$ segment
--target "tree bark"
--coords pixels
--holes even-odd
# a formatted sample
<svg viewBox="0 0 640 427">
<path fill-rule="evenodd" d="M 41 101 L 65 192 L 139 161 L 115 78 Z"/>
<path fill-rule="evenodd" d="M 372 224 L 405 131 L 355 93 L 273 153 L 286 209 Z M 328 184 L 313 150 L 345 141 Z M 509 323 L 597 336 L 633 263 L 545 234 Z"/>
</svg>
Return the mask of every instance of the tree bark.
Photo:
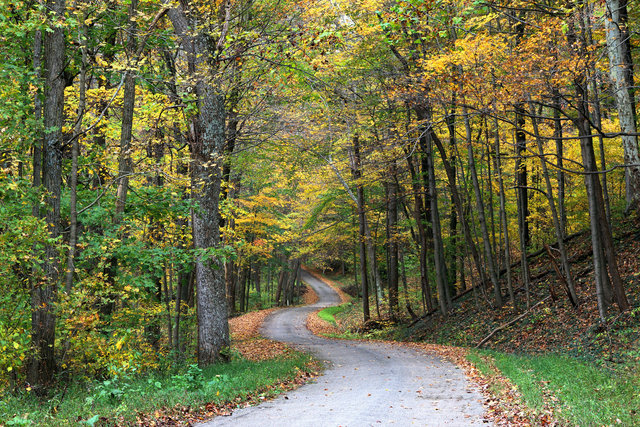
<svg viewBox="0 0 640 427">
<path fill-rule="evenodd" d="M 61 235 L 60 212 L 62 153 L 62 132 L 64 105 L 64 96 L 65 36 L 62 25 L 58 25 L 55 21 L 64 19 L 65 9 L 65 0 L 48 0 L 45 6 L 50 13 L 50 31 L 45 31 L 44 44 L 44 66 L 45 88 L 43 108 L 44 129 L 43 154 L 43 184 L 47 192 L 46 201 L 47 209 L 46 220 L 50 237 L 57 240 Z M 33 353 L 28 363 L 27 380 L 31 385 L 42 391 L 52 383 L 55 370 L 55 324 L 56 320 L 54 308 L 59 277 L 58 247 L 54 242 L 45 245 L 45 258 L 43 264 L 45 283 L 33 283 L 31 291 L 32 315 L 31 330 L 32 348 Z"/>
<path fill-rule="evenodd" d="M 558 248 L 560 252 L 561 260 L 570 301 L 575 308 L 580 304 L 576 293 L 566 249 L 564 245 L 564 241 L 562 229 L 553 194 L 553 190 L 546 162 L 544 158 L 544 151 L 540 135 L 537 121 L 535 117 L 535 110 L 533 104 L 531 104 L 532 117 L 531 120 L 536 138 L 540 162 L 546 185 L 546 194 L 552 216 L 556 237 L 558 241 Z"/>
<path fill-rule="evenodd" d="M 431 138 L 429 138 L 427 148 L 427 163 L 429 183 L 429 193 L 432 230 L 433 234 L 434 261 L 439 298 L 439 303 L 442 314 L 447 315 L 451 303 L 450 292 L 449 294 L 447 271 L 444 254 L 444 248 L 438 203 L 435 175 L 435 171 Z"/>
<path fill-rule="evenodd" d="M 502 295 L 497 272 L 497 268 L 494 257 L 487 225 L 485 214 L 485 207 L 477 175 L 475 158 L 472 145 L 472 139 L 470 121 L 468 113 L 463 106 L 463 115 L 464 115 L 467 144 L 469 170 L 472 180 L 475 195 L 477 212 L 481 229 L 486 261 L 488 265 L 490 278 L 494 289 L 494 298 L 498 307 L 503 305 Z"/>
<path fill-rule="evenodd" d="M 357 207 L 359 223 L 360 257 L 360 263 L 362 286 L 363 319 L 366 323 L 370 318 L 369 293 L 366 254 L 366 221 L 364 207 L 364 190 L 361 182 L 360 153 L 359 136 L 354 134 L 353 141 L 353 157 L 352 172 L 353 178 L 356 183 L 357 201 Z"/>
<path fill-rule="evenodd" d="M 195 85 L 197 113 L 193 121 L 194 135 L 190 142 L 191 154 L 191 189 L 194 201 L 197 206 L 193 214 L 193 237 L 194 247 L 197 251 L 206 252 L 220 248 L 220 224 L 218 207 L 221 183 L 221 168 L 220 159 L 224 149 L 225 140 L 225 107 L 224 98 L 211 81 L 211 71 L 215 68 L 209 48 L 208 35 L 200 26 L 190 25 L 182 5 L 169 10 L 169 17 L 187 55 Z M 224 274 L 220 259 L 214 254 L 208 255 L 202 254 L 197 257 L 195 269 L 197 315 L 198 319 L 198 361 L 201 366 L 206 366 L 226 357 L 220 350 L 229 346 L 228 309 L 225 296 L 225 285 Z M 225 36 L 224 30 L 221 39 Z"/>
<path fill-rule="evenodd" d="M 637 136 L 632 134 L 637 132 L 635 117 L 635 103 L 633 91 L 633 64 L 631 55 L 627 51 L 630 36 L 627 26 L 627 0 L 606 0 L 606 15 L 605 20 L 606 38 L 610 69 L 610 76 L 613 86 L 622 138 L 626 168 L 625 167 L 627 209 L 640 210 L 640 157 L 638 146 Z"/>
<path fill-rule="evenodd" d="M 387 246 L 389 263 L 388 268 L 389 307 L 389 314 L 392 319 L 396 319 L 399 309 L 398 293 L 399 287 L 398 242 L 397 228 L 398 226 L 398 194 L 399 190 L 396 180 L 394 178 L 397 174 L 397 166 L 393 160 L 390 173 L 392 177 L 388 182 L 387 219 L 388 239 Z"/>
<path fill-rule="evenodd" d="M 75 271 L 75 259 L 78 234 L 77 229 L 77 190 L 78 174 L 79 142 L 86 101 L 86 75 L 88 59 L 86 43 L 88 39 L 88 33 L 86 24 L 82 24 L 79 40 L 81 48 L 81 67 L 79 79 L 79 93 L 76 124 L 72 144 L 72 162 L 69 182 L 70 204 L 70 218 L 69 249 L 67 259 L 67 268 L 65 280 L 65 293 L 69 294 L 72 288 Z M 84 21 L 84 15 L 80 18 Z"/>
</svg>

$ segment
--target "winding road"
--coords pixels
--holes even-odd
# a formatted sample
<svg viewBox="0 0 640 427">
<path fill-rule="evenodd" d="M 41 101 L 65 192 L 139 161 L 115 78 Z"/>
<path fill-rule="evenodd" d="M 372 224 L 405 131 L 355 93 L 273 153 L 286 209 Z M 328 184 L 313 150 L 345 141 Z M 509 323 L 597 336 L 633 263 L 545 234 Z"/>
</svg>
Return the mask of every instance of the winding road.
<svg viewBox="0 0 640 427">
<path fill-rule="evenodd" d="M 262 329 L 262 336 L 291 344 L 326 361 L 327 370 L 315 381 L 261 405 L 234 411 L 231 416 L 215 418 L 200 426 L 350 426 L 384 426 L 388 425 L 407 426 L 461 426 L 484 425 L 482 396 L 470 383 L 457 366 L 436 356 L 397 345 L 369 342 L 358 342 L 327 339 L 315 336 L 308 331 L 305 325 L 307 316 L 319 308 L 338 304 L 341 300 L 333 289 L 307 272 L 303 272 L 303 281 L 309 284 L 319 296 L 318 302 L 313 305 L 280 310 L 268 317 Z"/>
</svg>

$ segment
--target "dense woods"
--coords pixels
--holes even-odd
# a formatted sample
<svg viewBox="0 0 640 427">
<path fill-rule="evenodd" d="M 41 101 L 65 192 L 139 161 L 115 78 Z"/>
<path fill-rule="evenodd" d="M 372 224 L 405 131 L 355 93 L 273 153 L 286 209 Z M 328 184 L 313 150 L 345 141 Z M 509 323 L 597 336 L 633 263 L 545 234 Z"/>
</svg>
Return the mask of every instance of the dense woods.
<svg viewBox="0 0 640 427">
<path fill-rule="evenodd" d="M 559 285 L 550 292 L 577 308 L 581 306 L 565 241 L 580 232 L 590 232 L 593 258 L 593 288 L 601 323 L 631 306 L 614 244 L 615 223 L 625 215 L 636 219 L 640 209 L 640 175 L 634 66 L 638 53 L 638 3 L 623 1 L 472 1 L 374 0 L 308 2 L 232 0 L 186 2 L 49 0 L 45 1 L 1 1 L 0 134 L 0 387 L 9 390 L 28 385 L 43 395 L 55 382 L 76 378 L 106 378 L 120 372 L 154 370 L 198 359 L 202 367 L 229 357 L 228 317 L 251 309 L 295 304 L 301 291 L 299 275 L 303 264 L 348 272 L 356 277 L 364 321 L 374 318 L 413 319 L 436 311 L 447 317 L 457 296 L 472 289 L 496 307 L 508 305 L 522 312 L 538 302 L 530 294 L 529 254 L 545 250 Z"/>
</svg>

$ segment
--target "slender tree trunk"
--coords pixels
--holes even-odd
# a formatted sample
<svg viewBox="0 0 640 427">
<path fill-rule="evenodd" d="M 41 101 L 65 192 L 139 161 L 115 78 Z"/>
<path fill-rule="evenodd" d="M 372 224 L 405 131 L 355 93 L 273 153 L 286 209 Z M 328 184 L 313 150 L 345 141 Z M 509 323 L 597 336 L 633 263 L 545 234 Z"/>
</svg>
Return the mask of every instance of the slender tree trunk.
<svg viewBox="0 0 640 427">
<path fill-rule="evenodd" d="M 398 253 L 398 194 L 399 190 L 395 179 L 393 179 L 397 174 L 397 167 L 394 160 L 391 167 L 391 178 L 388 183 L 387 220 L 388 228 L 388 240 L 387 245 L 389 257 L 388 272 L 389 296 L 389 314 L 392 319 L 396 318 L 399 311 L 398 292 L 399 288 Z"/>
<path fill-rule="evenodd" d="M 423 310 L 429 312 L 433 311 L 433 305 L 430 287 L 427 259 L 428 249 L 428 240 L 426 226 L 423 220 L 422 209 L 422 201 L 420 188 L 417 179 L 417 174 L 414 165 L 412 155 L 406 155 L 408 166 L 411 175 L 413 194 L 414 192 L 414 217 L 417 225 L 419 242 L 418 241 L 419 251 L 420 277 L 423 305 Z"/>
<path fill-rule="evenodd" d="M 500 139 L 498 122 L 497 117 L 494 122 L 495 134 L 495 146 L 496 166 L 495 171 L 498 181 L 500 208 L 499 215 L 503 231 L 505 248 L 504 252 L 504 256 L 507 280 L 507 286 L 511 303 L 515 308 L 515 296 L 512 281 L 511 273 L 510 238 L 506 212 L 506 201 L 504 184 L 502 175 L 502 171 L 500 147 Z"/>
<path fill-rule="evenodd" d="M 501 291 L 496 266 L 485 216 L 485 208 L 482 194 L 477 175 L 475 158 L 472 145 L 472 139 L 470 121 L 466 107 L 463 107 L 463 112 L 466 132 L 468 156 L 469 172 L 471 176 L 476 200 L 476 205 L 478 217 L 480 223 L 485 254 L 485 257 L 489 270 L 490 279 L 493 285 L 496 304 L 499 308 L 503 304 Z"/>
<path fill-rule="evenodd" d="M 440 220 L 435 175 L 435 170 L 433 158 L 432 142 L 430 137 L 427 146 L 427 157 L 428 161 L 427 165 L 428 171 L 430 208 L 433 237 L 434 260 L 439 298 L 439 303 L 442 314 L 446 316 L 448 312 L 451 302 L 448 286 L 447 272 L 444 254 L 444 248 Z"/>
<path fill-rule="evenodd" d="M 366 256 L 366 221 L 364 207 L 364 190 L 361 182 L 361 173 L 360 164 L 361 166 L 359 137 L 357 134 L 353 138 L 353 153 L 352 172 L 353 178 L 356 183 L 357 201 L 357 207 L 359 223 L 360 257 L 360 264 L 362 283 L 363 320 L 366 322 L 370 319 L 369 296 L 369 292 Z"/>
<path fill-rule="evenodd" d="M 559 249 L 570 301 L 575 308 L 580 304 L 576 293 L 566 249 L 564 243 L 564 238 L 553 194 L 553 190 L 545 158 L 544 150 L 540 136 L 538 123 L 535 117 L 535 109 L 533 103 L 531 103 L 531 120 L 536 138 L 540 162 L 546 185 L 546 194 L 549 205 L 551 211 L 554 228 Z"/>
<path fill-rule="evenodd" d="M 454 288 L 457 280 L 458 258 L 463 259 L 458 256 L 458 248 L 457 213 L 455 208 L 455 204 L 452 198 L 450 196 L 449 228 L 450 242 L 451 250 L 448 251 L 451 255 L 450 264 L 450 287 Z M 454 92 L 452 99 L 452 111 L 447 115 L 446 119 L 449 136 L 449 145 L 453 148 L 452 153 L 452 166 L 454 169 L 454 179 L 456 175 L 455 165 L 456 161 L 455 156 L 456 139 L 455 128 L 455 107 L 456 97 Z M 466 285 L 462 282 L 462 291 Z M 457 185 L 455 181 L 452 185 Z"/>
<path fill-rule="evenodd" d="M 431 129 L 431 137 L 437 148 L 440 154 L 442 162 L 446 172 L 450 189 L 461 223 L 466 244 L 470 252 L 481 282 L 484 286 L 486 282 L 486 277 L 477 248 L 472 238 L 471 231 L 468 223 L 464 214 L 464 208 L 458 190 L 457 186 L 452 184 L 455 180 L 454 172 L 452 168 L 443 144 L 433 129 Z"/>
<path fill-rule="evenodd" d="M 563 162 L 564 161 L 563 130 L 562 121 L 560 118 L 561 105 L 560 104 L 560 94 L 558 90 L 554 88 L 553 95 L 554 137 L 555 138 L 557 163 L 558 168 L 557 172 L 558 190 L 558 205 L 560 225 L 563 237 L 563 239 L 566 235 L 566 229 L 567 219 L 565 201 L 565 191 L 566 181 Z"/>
<path fill-rule="evenodd" d="M 604 171 L 607 169 L 604 137 L 602 131 L 602 122 L 601 111 L 598 87 L 598 83 L 594 80 L 592 83 L 593 93 L 593 99 L 592 103 L 593 107 L 593 118 L 598 129 L 598 134 L 600 157 L 600 169 Z M 603 172 L 602 177 L 602 186 L 607 223 L 611 226 L 611 212 L 609 190 L 607 174 Z"/>
<path fill-rule="evenodd" d="M 42 133 L 38 132 L 33 144 L 33 169 L 32 186 L 35 188 L 41 187 L 42 183 Z M 43 47 L 42 45 L 43 39 L 41 30 L 36 30 L 34 34 L 33 55 L 33 66 L 35 74 L 38 79 L 42 76 L 42 53 Z M 37 124 L 42 118 L 42 103 L 40 90 L 38 89 L 34 98 L 34 118 Z M 31 214 L 35 217 L 40 217 L 40 204 L 37 200 L 33 205 Z"/>
<path fill-rule="evenodd" d="M 134 70 L 127 69 L 125 78 L 123 94 L 123 106 L 120 141 L 120 148 L 118 172 L 118 182 L 114 223 L 116 225 L 120 222 L 125 209 L 129 180 L 129 176 L 132 170 L 131 151 L 131 145 L 133 125 L 133 118 L 135 103 L 135 89 L 136 83 Z M 136 15 L 138 0 L 131 0 L 129 4 L 129 20 L 127 46 L 128 55 L 132 58 L 136 50 L 136 43 L 137 27 L 135 15 Z"/>
<path fill-rule="evenodd" d="M 72 288 L 75 270 L 75 261 L 78 233 L 77 228 L 78 224 L 77 217 L 77 195 L 79 146 L 80 132 L 82 128 L 82 119 L 84 114 L 86 99 L 86 71 L 88 60 L 87 49 L 86 45 L 88 38 L 88 33 L 86 25 L 82 23 L 79 41 L 81 48 L 81 66 L 79 80 L 79 92 L 77 116 L 72 145 L 72 162 L 69 182 L 70 202 L 70 222 L 69 249 L 67 259 L 67 270 L 65 280 L 65 293 L 69 294 Z"/>
<path fill-rule="evenodd" d="M 530 277 L 529 266 L 527 258 L 527 251 L 530 244 L 530 238 L 528 217 L 529 213 L 528 202 L 528 193 L 527 186 L 528 184 L 526 162 L 523 155 L 526 151 L 526 135 L 524 131 L 525 120 L 524 117 L 524 110 L 521 104 L 515 105 L 516 117 L 516 127 L 515 131 L 516 139 L 516 185 L 518 220 L 521 260 L 522 279 L 524 284 L 526 299 L 526 305 L 527 309 L 531 306 L 530 297 Z"/>
</svg>

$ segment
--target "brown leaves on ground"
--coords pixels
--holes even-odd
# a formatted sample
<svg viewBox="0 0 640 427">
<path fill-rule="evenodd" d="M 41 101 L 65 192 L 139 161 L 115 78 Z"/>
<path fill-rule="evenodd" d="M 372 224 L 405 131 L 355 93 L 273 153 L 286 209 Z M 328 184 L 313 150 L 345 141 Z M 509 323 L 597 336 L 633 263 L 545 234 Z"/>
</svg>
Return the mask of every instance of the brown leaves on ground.
<svg viewBox="0 0 640 427">
<path fill-rule="evenodd" d="M 231 337 L 231 347 L 236 350 L 249 360 L 255 361 L 271 359 L 285 354 L 291 351 L 289 347 L 282 343 L 260 337 L 259 330 L 266 317 L 279 308 L 273 308 L 249 313 L 233 318 L 229 320 L 229 325 Z"/>
<path fill-rule="evenodd" d="M 311 287 L 307 285 L 303 294 L 302 297 L 305 306 L 306 305 L 310 305 L 314 304 L 319 300 L 318 296 L 315 292 Z"/>
<path fill-rule="evenodd" d="M 307 317 L 306 327 L 315 335 L 326 335 L 337 334 L 342 333 L 337 327 L 326 321 L 322 319 L 318 316 L 318 312 L 323 309 L 319 309 Z"/>
</svg>

